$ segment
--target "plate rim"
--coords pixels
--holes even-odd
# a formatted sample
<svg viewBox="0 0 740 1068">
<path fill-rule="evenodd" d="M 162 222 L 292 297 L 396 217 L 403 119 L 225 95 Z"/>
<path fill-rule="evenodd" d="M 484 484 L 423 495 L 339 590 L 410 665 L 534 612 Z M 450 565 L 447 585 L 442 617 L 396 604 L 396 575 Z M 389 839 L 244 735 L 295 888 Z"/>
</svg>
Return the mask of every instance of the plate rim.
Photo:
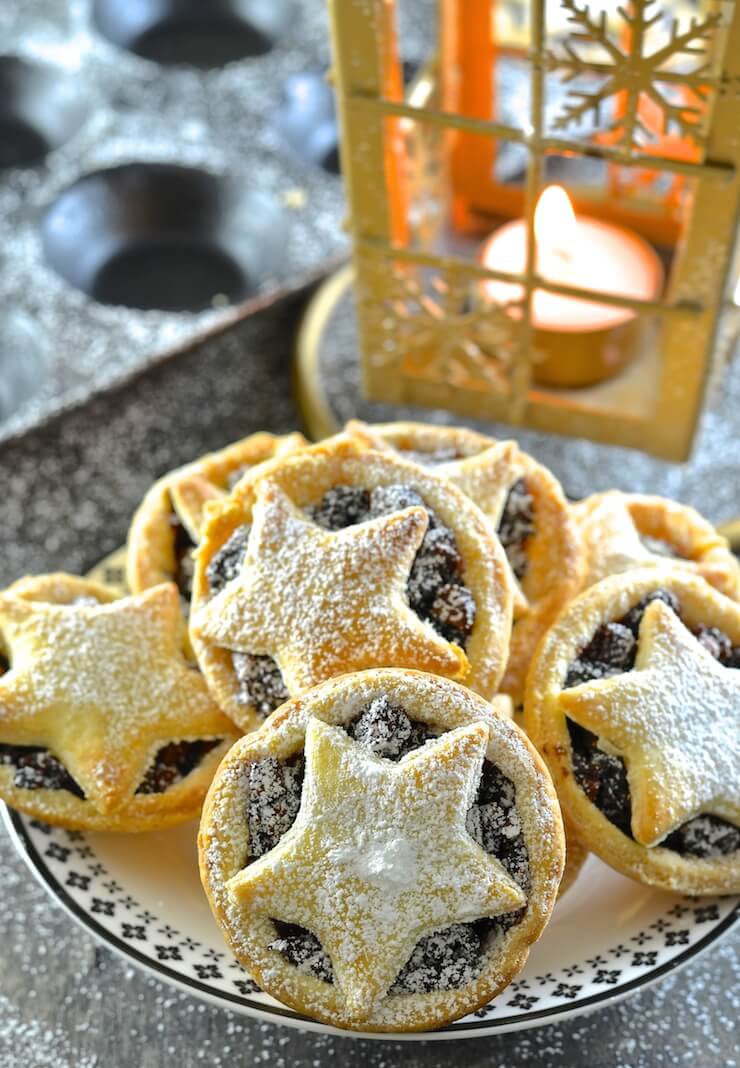
<svg viewBox="0 0 740 1068">
<path fill-rule="evenodd" d="M 651 971 L 630 980 L 617 988 L 590 995 L 566 1007 L 554 1006 L 487 1021 L 463 1023 L 455 1022 L 443 1028 L 425 1032 L 395 1033 L 358 1032 L 337 1028 L 312 1019 L 280 1005 L 268 1006 L 253 1001 L 247 996 L 224 991 L 215 991 L 202 981 L 181 974 L 144 954 L 104 927 L 68 893 L 41 856 L 26 826 L 24 815 L 2 803 L 2 819 L 13 845 L 36 879 L 49 895 L 76 923 L 117 954 L 158 979 L 220 1007 L 266 1021 L 342 1037 L 383 1041 L 432 1041 L 482 1037 L 538 1027 L 579 1016 L 616 1003 L 654 984 L 699 956 L 736 925 L 740 917 L 740 902 L 707 933 L 680 953 Z"/>
</svg>

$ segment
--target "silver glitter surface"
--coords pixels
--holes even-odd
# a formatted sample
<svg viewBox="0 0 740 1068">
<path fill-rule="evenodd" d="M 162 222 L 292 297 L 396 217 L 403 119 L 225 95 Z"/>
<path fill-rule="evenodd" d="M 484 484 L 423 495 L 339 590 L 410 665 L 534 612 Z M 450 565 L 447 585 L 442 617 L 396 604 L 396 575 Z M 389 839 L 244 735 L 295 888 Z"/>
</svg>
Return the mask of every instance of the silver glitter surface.
<svg viewBox="0 0 740 1068">
<path fill-rule="evenodd" d="M 736 1025 L 740 1010 L 740 933 L 730 934 L 683 970 L 617 1005 L 533 1031 L 450 1043 L 372 1042 L 311 1034 L 251 1020 L 201 1002 L 153 980 L 95 943 L 36 884 L 6 837 L 0 832 L 3 907 L 0 911 L 0 1068 L 161 1068 L 165 1066 L 231 1068 L 264 1064 L 279 1068 L 530 1068 L 738 1068 Z M 82 572 L 123 541 L 130 515 L 151 480 L 168 468 L 259 428 L 285 432 L 299 421 L 291 397 L 291 356 L 298 311 L 295 302 L 276 306 L 109 395 L 103 396 L 0 449 L 3 520 L 0 526 L 0 588 L 27 571 L 66 570 Z M 640 456 L 543 437 L 535 441 L 537 454 L 582 492 L 605 485 L 617 472 L 619 485 L 650 485 L 651 471 L 669 470 Z M 721 487 L 737 454 L 737 429 L 718 431 L 737 424 L 717 415 L 706 421 L 702 440 L 703 476 L 682 468 L 693 495 L 709 504 L 713 493 L 730 505 Z M 731 490 L 738 492 L 737 476 L 730 479 Z"/>
<path fill-rule="evenodd" d="M 344 208 L 341 180 L 303 162 L 287 148 L 272 122 L 285 81 L 295 72 L 326 69 L 330 56 L 324 3 L 293 0 L 295 14 L 285 35 L 270 53 L 213 70 L 163 66 L 124 51 L 105 41 L 91 25 L 89 0 L 5 0 L 0 6 L 0 38 L 3 53 L 46 63 L 72 74 L 83 95 L 88 115 L 80 128 L 40 165 L 0 172 L 0 323 L 20 310 L 35 324 L 35 346 L 46 353 L 47 370 L 32 399 L 0 424 L 0 438 L 16 433 L 54 411 L 119 381 L 142 367 L 249 312 L 251 304 L 192 313 L 142 311 L 97 303 L 72 287 L 43 260 L 38 221 L 59 194 L 84 175 L 119 163 L 162 162 L 188 165 L 232 178 L 246 188 L 259 190 L 282 206 L 289 234 L 275 273 L 259 279 L 258 299 L 301 286 L 344 252 L 347 242 L 339 224 Z"/>
</svg>

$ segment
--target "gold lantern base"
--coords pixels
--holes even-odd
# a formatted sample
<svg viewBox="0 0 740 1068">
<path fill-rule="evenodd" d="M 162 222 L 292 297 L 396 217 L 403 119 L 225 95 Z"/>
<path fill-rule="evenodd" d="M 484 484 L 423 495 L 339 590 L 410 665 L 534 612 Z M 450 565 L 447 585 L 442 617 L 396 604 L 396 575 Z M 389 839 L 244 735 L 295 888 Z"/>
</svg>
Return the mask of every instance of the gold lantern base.
<svg viewBox="0 0 740 1068">
<path fill-rule="evenodd" d="M 361 395 L 361 359 L 355 324 L 353 294 L 354 270 L 349 264 L 326 278 L 309 303 L 299 331 L 295 365 L 295 390 L 297 403 L 309 435 L 316 440 L 336 432 L 348 418 L 358 416 L 370 421 L 386 421 L 405 418 L 452 424 L 461 422 L 501 436 L 501 425 L 492 431 L 494 420 L 477 411 L 464 416 L 442 409 L 444 390 L 434 395 L 440 399 L 438 408 L 370 402 Z M 652 401 L 660 373 L 660 364 L 655 346 L 650 344 L 650 332 L 642 330 L 643 342 L 618 375 L 591 387 L 571 388 L 562 380 L 550 390 L 540 385 L 536 396 L 550 396 L 562 405 L 589 405 L 599 409 L 607 420 L 617 412 L 629 411 L 634 419 L 650 418 Z M 561 428 L 547 424 L 536 428 L 552 432 Z"/>
<path fill-rule="evenodd" d="M 296 401 L 307 435 L 313 440 L 318 440 L 336 433 L 341 427 L 340 419 L 334 411 L 330 399 L 326 381 L 321 372 L 321 356 L 329 334 L 334 313 L 342 301 L 348 298 L 353 279 L 352 265 L 346 265 L 330 276 L 317 290 L 309 302 L 298 333 L 294 372 L 294 386 Z"/>
</svg>

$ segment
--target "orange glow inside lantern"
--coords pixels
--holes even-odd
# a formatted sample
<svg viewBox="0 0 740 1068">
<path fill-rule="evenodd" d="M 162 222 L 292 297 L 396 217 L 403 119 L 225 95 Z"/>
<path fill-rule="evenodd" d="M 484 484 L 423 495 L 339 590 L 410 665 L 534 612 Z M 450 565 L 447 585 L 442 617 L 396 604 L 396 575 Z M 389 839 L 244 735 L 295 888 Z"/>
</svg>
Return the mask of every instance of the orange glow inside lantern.
<svg viewBox="0 0 740 1068">
<path fill-rule="evenodd" d="M 518 95 L 531 74 L 530 50 L 544 47 L 547 58 L 541 78 L 545 124 L 546 180 L 564 172 L 577 211 L 622 223 L 668 251 L 677 245 L 692 200 L 686 176 L 650 167 L 655 157 L 693 163 L 701 159 L 700 139 L 695 137 L 706 117 L 705 89 L 698 76 L 690 87 L 678 80 L 680 65 L 659 71 L 659 91 L 648 85 L 647 63 L 644 84 L 608 75 L 605 59 L 615 62 L 614 53 L 627 57 L 637 49 L 655 53 L 672 32 L 669 25 L 659 27 L 651 9 L 634 18 L 634 5 L 594 5 L 593 16 L 585 3 L 544 0 L 548 16 L 547 40 L 539 42 L 532 12 L 536 5 L 522 0 L 441 0 L 440 47 L 441 104 L 444 111 L 504 126 L 512 124 L 512 96 Z M 507 173 L 505 157 L 513 153 L 506 141 L 458 129 L 451 145 L 449 174 L 452 191 L 452 215 L 456 229 L 470 233 L 490 232 L 492 221 L 523 215 L 527 180 Z M 645 168 L 624 167 L 618 162 L 620 146 L 636 140 L 645 145 Z M 520 99 L 519 115 L 513 123 L 527 129 L 531 99 Z M 570 100 L 558 116 L 556 99 L 563 89 L 570 90 Z M 589 142 L 601 149 L 602 169 L 593 155 L 589 175 Z M 573 151 L 573 132 L 582 145 L 582 158 Z M 588 41 L 588 19 L 597 39 Z M 685 14 L 695 14 L 692 8 L 678 2 Z M 599 43 L 599 27 L 605 43 Z"/>
</svg>

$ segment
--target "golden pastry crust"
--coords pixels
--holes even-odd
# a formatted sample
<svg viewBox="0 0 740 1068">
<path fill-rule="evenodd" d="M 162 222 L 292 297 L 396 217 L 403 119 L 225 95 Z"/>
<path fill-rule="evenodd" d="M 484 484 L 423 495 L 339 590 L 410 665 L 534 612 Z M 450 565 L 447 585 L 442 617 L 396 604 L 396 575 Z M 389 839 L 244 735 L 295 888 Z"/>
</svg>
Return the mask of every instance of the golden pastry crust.
<svg viewBox="0 0 740 1068">
<path fill-rule="evenodd" d="M 588 848 L 617 870 L 647 884 L 694 895 L 740 892 L 740 852 L 700 857 L 659 845 L 665 836 L 699 815 L 719 817 L 737 826 L 740 821 L 740 798 L 737 717 L 740 706 L 740 670 L 719 664 L 690 632 L 701 625 L 719 628 L 735 646 L 740 646 L 740 607 L 696 576 L 667 565 L 610 576 L 577 597 L 541 642 L 529 673 L 525 709 L 525 727 L 549 766 L 566 819 Z M 634 669 L 564 688 L 567 671 L 603 624 L 618 622 L 640 601 L 660 589 L 678 597 L 682 622 L 661 599 L 647 605 L 640 625 Z M 587 796 L 576 778 L 568 718 L 598 737 L 600 750 L 623 759 L 630 793 L 632 837 L 621 831 Z"/>
<path fill-rule="evenodd" d="M 62 572 L 58 572 L 37 576 L 24 576 L 13 583 L 2 593 L 38 602 L 65 605 L 88 601 L 102 604 L 111 603 L 118 595 L 104 584 Z"/>
<path fill-rule="evenodd" d="M 245 737 L 231 749 L 215 777 L 204 807 L 199 837 L 201 878 L 214 913 L 233 952 L 265 990 L 302 1013 L 335 1026 L 371 1032 L 418 1031 L 438 1027 L 483 1006 L 514 978 L 550 917 L 562 873 L 564 840 L 559 808 L 546 770 L 523 732 L 469 690 L 441 677 L 394 669 L 375 669 L 333 679 L 282 706 L 259 730 Z M 461 782 L 466 746 L 477 746 L 515 786 L 517 811 L 528 854 L 530 881 L 523 918 L 484 945 L 481 970 L 457 989 L 419 993 L 387 993 L 417 940 L 456 921 L 474 919 L 470 911 L 456 916 L 459 895 L 430 894 L 398 931 L 393 919 L 408 902 L 394 891 L 400 885 L 414 887 L 427 871 L 416 849 L 430 850 L 435 880 L 449 878 L 460 893 L 465 893 L 464 881 L 482 864 L 485 877 L 504 878 L 502 902 L 513 892 L 518 902 L 522 892 L 495 859 L 481 849 L 465 831 L 430 836 L 418 798 L 401 804 L 419 820 L 420 845 L 396 842 L 389 854 L 375 856 L 382 828 L 372 827 L 370 845 L 363 845 L 363 804 L 357 800 L 375 791 L 377 778 L 397 772 L 407 784 L 409 772 L 417 768 L 416 791 L 421 793 L 436 781 L 434 796 L 450 788 L 451 778 Z M 299 912 L 313 900 L 313 874 L 291 867 L 291 842 L 325 834 L 324 827 L 295 824 L 270 851 L 249 865 L 248 764 L 267 757 L 288 760 L 305 751 L 307 732 L 311 743 L 300 811 L 308 811 L 307 799 L 318 777 L 325 777 L 318 793 L 336 788 L 340 816 L 346 800 L 356 816 L 339 822 L 347 840 L 323 852 L 322 840 L 307 847 L 317 857 L 336 857 L 337 869 L 327 877 L 337 880 L 327 921 L 324 897 L 316 897 L 316 915 L 303 923 L 321 928 L 324 940 L 336 950 L 331 963 L 337 982 L 330 983 L 299 970 L 269 944 L 277 937 L 270 917 L 280 919 L 274 910 L 285 908 L 293 917 L 291 894 L 300 899 Z M 396 763 L 368 754 L 346 734 L 331 740 L 349 774 L 333 779 L 335 763 L 317 763 L 314 719 L 333 725 L 347 724 L 376 698 L 384 698 L 443 737 L 412 751 Z M 472 846 L 471 860 L 462 865 L 459 884 L 446 858 Z M 344 958 L 354 936 L 363 945 L 362 931 L 372 932 L 357 958 Z M 276 889 L 273 898 L 262 902 L 253 887 L 266 881 Z M 362 924 L 343 919 L 343 905 L 363 912 Z M 462 826 L 469 801 L 463 801 L 463 809 L 444 821 Z M 434 910 L 449 907 L 451 919 L 440 920 Z M 381 899 L 377 903 L 375 876 L 384 880 Z M 386 977 L 381 984 L 367 983 L 365 975 Z M 326 820 L 334 827 L 332 810 L 325 808 Z M 505 911 L 511 906 L 501 903 L 490 915 Z M 394 957 L 396 939 L 401 939 L 401 955 Z M 372 769 L 366 784 L 363 778 L 365 766 Z M 323 726 L 321 735 L 340 733 Z M 379 922 L 387 937 L 376 937 Z M 407 825 L 401 815 L 394 828 Z M 408 869 L 409 855 L 418 858 Z"/>
<path fill-rule="evenodd" d="M 403 457 L 435 470 L 439 468 L 446 472 L 446 465 L 479 455 L 496 443 L 495 439 L 467 428 L 437 425 L 411 421 L 401 421 L 384 424 L 368 424 L 358 420 L 349 420 L 345 427 L 345 433 L 358 438 L 369 447 L 376 449 L 388 449 L 401 453 Z"/>
<path fill-rule="evenodd" d="M 83 798 L 64 788 L 24 788 L 15 784 L 16 766 L 0 760 L 0 796 L 8 805 L 46 822 L 74 829 L 141 831 L 167 827 L 196 817 L 218 762 L 238 734 L 210 698 L 200 675 L 187 666 L 181 652 L 183 626 L 175 586 L 165 585 L 131 598 L 119 598 L 99 584 L 61 573 L 21 579 L 0 595 L 0 649 L 12 665 L 0 678 L 0 745 L 47 748 L 86 793 Z M 203 755 L 196 767 L 159 794 L 135 792 L 160 749 L 172 742 L 208 742 L 217 739 L 219 743 Z"/>
<path fill-rule="evenodd" d="M 521 480 L 532 498 L 534 532 L 522 545 L 527 568 L 523 578 L 515 583 L 514 621 L 508 663 L 500 688 L 511 695 L 516 705 L 522 703 L 528 666 L 539 640 L 582 584 L 584 560 L 580 537 L 561 487 L 550 471 L 521 450 L 513 441 L 498 442 L 479 433 L 463 428 L 434 426 L 411 422 L 371 425 L 353 421 L 347 424 L 346 431 L 375 446 L 382 445 L 420 460 L 425 456 L 436 457 L 432 469 L 435 475 L 448 479 L 474 501 L 498 531 L 510 489 Z"/>
<path fill-rule="evenodd" d="M 647 566 L 664 566 L 668 560 L 673 566 L 698 574 L 721 592 L 735 600 L 740 600 L 740 566 L 726 539 L 694 508 L 663 497 L 610 491 L 593 495 L 571 506 L 582 537 L 586 561 L 583 589 L 609 575 Z M 675 553 L 675 558 L 655 551 L 641 539 L 651 539 Z"/>
<path fill-rule="evenodd" d="M 231 479 L 278 455 L 285 455 L 307 444 L 306 439 L 299 433 L 278 436 L 264 432 L 258 432 L 182 467 L 169 472 L 156 481 L 146 494 L 134 515 L 128 534 L 126 572 L 128 587 L 135 593 L 173 579 L 177 572 L 175 519 L 179 522 L 194 545 L 199 542 L 203 519 L 203 511 L 206 501 L 223 497 L 231 488 Z"/>
<path fill-rule="evenodd" d="M 228 500 L 209 506 L 202 544 L 196 553 L 190 635 L 199 663 L 220 706 L 244 731 L 256 728 L 262 719 L 252 706 L 240 702 L 230 649 L 274 657 L 291 696 L 344 671 L 387 665 L 414 668 L 459 678 L 487 698 L 495 693 L 506 662 L 512 607 L 510 572 L 502 550 L 481 513 L 453 486 L 391 455 L 369 450 L 342 435 L 270 465 L 266 475 L 243 479 Z M 407 577 L 428 523 L 424 509 L 414 507 L 330 533 L 315 525 L 301 510 L 320 501 L 327 490 L 340 484 L 369 489 L 400 484 L 415 489 L 454 536 L 462 562 L 463 580 L 475 599 L 475 620 L 464 650 L 449 642 L 410 609 L 405 594 Z M 247 554 L 238 577 L 211 598 L 207 571 L 209 563 L 239 526 L 253 524 Z"/>
<path fill-rule="evenodd" d="M 589 851 L 572 827 L 568 826 L 564 820 L 565 842 L 565 863 L 563 873 L 558 892 L 558 901 L 573 886 L 584 864 L 588 857 Z"/>
</svg>

